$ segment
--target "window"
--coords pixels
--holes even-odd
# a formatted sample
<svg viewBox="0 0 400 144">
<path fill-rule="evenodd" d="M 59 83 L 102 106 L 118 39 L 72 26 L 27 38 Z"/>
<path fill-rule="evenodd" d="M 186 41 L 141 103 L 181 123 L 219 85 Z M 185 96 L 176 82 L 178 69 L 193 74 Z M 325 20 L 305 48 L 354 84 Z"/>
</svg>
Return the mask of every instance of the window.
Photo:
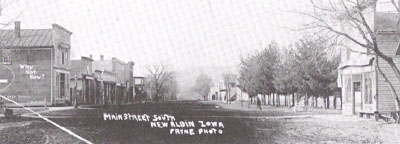
<svg viewBox="0 0 400 144">
<path fill-rule="evenodd" d="M 366 100 L 364 100 L 366 104 L 372 104 L 372 81 L 368 74 L 366 74 L 365 77 L 365 85 L 364 94 L 365 98 L 364 99 Z"/>
<path fill-rule="evenodd" d="M 65 52 L 62 52 L 62 56 L 61 61 L 62 61 L 62 65 L 64 65 L 65 59 L 64 61 L 65 56 Z"/>
<path fill-rule="evenodd" d="M 62 98 L 64 98 L 65 94 L 65 83 L 66 85 L 65 81 L 66 83 L 65 78 L 66 78 L 65 74 L 61 73 L 60 74 L 60 84 L 59 82 L 60 93 L 59 97 Z"/>
<path fill-rule="evenodd" d="M 352 95 L 351 90 L 352 92 L 351 85 L 351 77 L 347 76 L 345 78 L 344 76 L 345 82 L 345 89 L 346 87 L 345 92 L 345 98 L 346 96 L 345 100 L 347 104 L 348 103 L 351 102 L 352 98 Z"/>
<path fill-rule="evenodd" d="M 27 52 L 27 63 L 29 63 L 30 64 L 35 62 L 35 51 L 29 50 Z"/>
<path fill-rule="evenodd" d="M 3 57 L 2 58 L 3 64 L 11 64 L 11 54 L 10 50 L 3 50 L 2 53 Z"/>
</svg>

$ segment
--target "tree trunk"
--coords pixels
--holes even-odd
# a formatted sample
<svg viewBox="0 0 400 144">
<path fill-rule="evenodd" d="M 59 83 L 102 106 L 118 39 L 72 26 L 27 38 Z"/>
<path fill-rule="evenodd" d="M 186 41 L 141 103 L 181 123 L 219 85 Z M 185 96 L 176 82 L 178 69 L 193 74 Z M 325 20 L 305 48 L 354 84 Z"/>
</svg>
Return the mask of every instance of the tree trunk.
<svg viewBox="0 0 400 144">
<path fill-rule="evenodd" d="M 242 107 L 243 105 L 243 91 L 241 91 L 240 99 L 241 105 Z"/>
<path fill-rule="evenodd" d="M 281 95 L 277 94 L 276 95 L 277 104 L 276 104 L 278 108 L 280 105 L 280 96 Z"/>
<path fill-rule="evenodd" d="M 335 110 L 337 107 L 337 99 L 335 95 L 333 101 L 334 104 L 333 105 Z"/>
<path fill-rule="evenodd" d="M 292 96 L 292 106 L 296 105 L 295 104 L 295 94 L 294 96 L 295 93 L 293 91 Z"/>
<path fill-rule="evenodd" d="M 307 91 L 304 97 L 304 106 L 307 106 L 308 105 L 307 100 L 308 102 L 308 94 Z"/>
<path fill-rule="evenodd" d="M 268 95 L 268 97 L 267 104 L 270 105 L 270 95 Z"/>
<path fill-rule="evenodd" d="M 314 107 L 314 102 L 315 96 L 311 96 L 311 103 L 310 107 Z"/>
<path fill-rule="evenodd" d="M 318 97 L 315 97 L 315 107 L 318 108 Z"/>
<path fill-rule="evenodd" d="M 287 106 L 287 95 L 284 95 L 285 99 L 284 105 Z"/>
<path fill-rule="evenodd" d="M 327 98 L 327 109 L 331 108 L 330 107 L 330 102 L 329 98 L 330 100 L 329 96 L 330 95 L 326 96 Z"/>
<path fill-rule="evenodd" d="M 327 100 L 326 96 L 327 98 L 326 93 L 324 90 L 323 95 L 323 100 L 324 104 L 322 105 L 324 105 L 324 109 L 327 109 L 327 103 L 326 98 Z"/>
<path fill-rule="evenodd" d="M 342 99 L 342 95 L 341 90 L 339 94 L 340 102 L 340 110 L 342 110 L 342 103 L 343 105 Z"/>
<path fill-rule="evenodd" d="M 249 109 L 251 104 L 252 98 L 250 96 L 249 94 L 249 96 L 250 98 L 248 102 L 248 107 Z"/>
<path fill-rule="evenodd" d="M 272 96 L 272 105 L 275 106 L 275 92 Z"/>
<path fill-rule="evenodd" d="M 263 94 L 263 104 L 266 105 L 266 96 L 267 95 Z"/>
</svg>

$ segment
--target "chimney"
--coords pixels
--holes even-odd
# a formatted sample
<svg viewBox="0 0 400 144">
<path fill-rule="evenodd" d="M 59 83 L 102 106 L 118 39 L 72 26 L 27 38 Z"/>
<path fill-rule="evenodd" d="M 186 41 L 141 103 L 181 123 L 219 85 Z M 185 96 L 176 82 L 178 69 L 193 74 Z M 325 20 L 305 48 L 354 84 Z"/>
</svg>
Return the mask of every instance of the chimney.
<svg viewBox="0 0 400 144">
<path fill-rule="evenodd" d="M 21 27 L 20 24 L 22 22 L 18 21 L 14 21 L 15 25 L 15 29 L 14 30 L 16 39 L 17 38 L 21 37 L 20 36 Z"/>
<path fill-rule="evenodd" d="M 104 59 L 104 55 L 100 55 L 100 60 L 103 61 Z"/>
<path fill-rule="evenodd" d="M 93 59 L 93 57 L 90 53 L 89 57 L 92 59 Z"/>
</svg>

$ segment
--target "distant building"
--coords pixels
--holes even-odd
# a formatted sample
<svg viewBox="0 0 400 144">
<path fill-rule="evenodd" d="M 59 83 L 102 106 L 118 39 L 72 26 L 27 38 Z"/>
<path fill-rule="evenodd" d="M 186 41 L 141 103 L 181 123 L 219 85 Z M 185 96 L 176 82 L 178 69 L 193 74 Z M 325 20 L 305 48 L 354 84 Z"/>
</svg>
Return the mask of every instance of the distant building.
<svg viewBox="0 0 400 144">
<path fill-rule="evenodd" d="M 238 82 L 236 81 L 231 81 L 227 82 L 222 81 L 215 83 L 210 89 L 207 100 L 211 100 L 225 102 L 229 99 L 230 102 L 234 102 L 247 101 L 249 100 L 249 97 L 247 93 L 243 92 L 242 91 L 238 86 Z M 226 86 L 226 84 L 229 84 L 229 86 Z"/>
<path fill-rule="evenodd" d="M 93 62 L 93 68 L 95 71 L 110 72 L 115 73 L 115 83 L 109 83 L 110 89 L 110 104 L 120 104 L 124 103 L 133 102 L 135 93 L 134 88 L 134 83 L 133 70 L 134 64 L 135 63 L 131 62 L 126 63 L 116 58 L 112 58 L 111 60 L 104 60 L 104 56 L 102 55 L 101 55 L 99 60 Z"/>
<path fill-rule="evenodd" d="M 81 90 L 81 94 L 79 98 L 78 96 L 78 102 L 81 104 L 102 104 L 103 100 L 103 99 L 102 95 L 99 90 L 101 90 L 103 86 L 102 85 L 103 80 L 100 78 L 96 77 L 96 76 L 92 69 L 93 60 L 92 57 L 81 57 L 81 60 L 71 60 L 71 76 L 70 80 L 71 82 L 70 87 L 73 88 L 76 86 L 77 90 Z M 71 90 L 71 96 L 72 94 L 72 89 Z"/>
<path fill-rule="evenodd" d="M 138 77 L 134 77 L 135 91 L 136 95 L 135 96 L 135 101 L 142 101 L 146 100 L 147 94 L 146 95 L 145 84 L 145 77 L 141 77 L 137 76 Z"/>
<path fill-rule="evenodd" d="M 70 100 L 69 88 L 70 70 L 70 53 L 71 49 L 70 38 L 72 33 L 61 26 L 53 24 L 51 29 L 21 29 L 20 21 L 15 21 L 15 28 L 13 29 L 0 30 L 0 62 L 4 65 L 0 65 L 0 94 L 5 96 L 27 106 L 40 105 L 54 105 L 57 103 L 64 103 Z"/>
<path fill-rule="evenodd" d="M 103 103 L 101 104 L 113 104 L 111 103 L 115 100 L 111 98 L 114 98 L 115 96 L 115 89 L 116 79 L 116 75 L 114 72 L 106 70 L 95 70 L 95 75 L 97 80 L 102 80 L 102 88 Z"/>
</svg>

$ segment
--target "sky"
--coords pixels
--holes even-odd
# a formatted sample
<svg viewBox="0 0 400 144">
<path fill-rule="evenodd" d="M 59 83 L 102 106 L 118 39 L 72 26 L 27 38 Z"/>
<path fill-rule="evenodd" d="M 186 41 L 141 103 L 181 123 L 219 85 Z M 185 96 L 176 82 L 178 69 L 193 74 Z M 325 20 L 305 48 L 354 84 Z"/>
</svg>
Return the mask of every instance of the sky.
<svg viewBox="0 0 400 144">
<path fill-rule="evenodd" d="M 1 18 L 2 21 L 12 20 L 18 15 L 17 20 L 21 21 L 21 27 L 30 29 L 41 28 L 51 28 L 51 24 L 56 23 L 73 32 L 71 37 L 72 59 L 78 59 L 82 56 L 93 55 L 94 59 L 99 59 L 99 55 L 105 55 L 105 59 L 116 57 L 122 60 L 135 62 L 135 73 L 143 76 L 146 72 L 145 66 L 162 63 L 171 65 L 176 70 L 194 70 L 198 67 L 223 67 L 227 66 L 234 67 L 238 65 L 241 57 L 267 46 L 269 42 L 274 41 L 281 45 L 286 45 L 292 43 L 299 37 L 299 33 L 286 28 L 289 27 L 297 27 L 302 23 L 302 19 L 297 15 L 286 11 L 306 9 L 305 1 L 299 0 L 281 0 L 277 1 L 265 0 L 138 0 L 46 0 L 15 0 L 10 3 L 6 0 L 3 5 L 4 6 Z"/>
</svg>

